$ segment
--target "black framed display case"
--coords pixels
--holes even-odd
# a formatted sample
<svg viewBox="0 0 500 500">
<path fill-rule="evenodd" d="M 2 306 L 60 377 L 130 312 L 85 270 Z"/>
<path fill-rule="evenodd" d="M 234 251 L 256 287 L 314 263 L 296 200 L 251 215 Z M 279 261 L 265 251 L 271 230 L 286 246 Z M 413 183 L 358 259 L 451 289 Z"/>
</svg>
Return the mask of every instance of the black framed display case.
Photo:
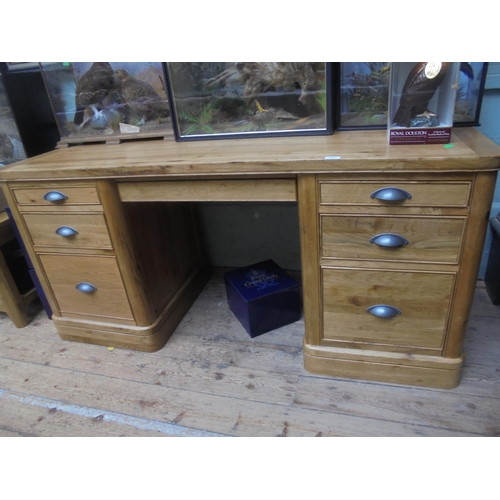
<svg viewBox="0 0 500 500">
<path fill-rule="evenodd" d="M 336 123 L 339 130 L 385 129 L 387 125 L 387 118 L 389 94 L 390 62 L 343 62 L 338 64 L 336 84 Z"/>
<path fill-rule="evenodd" d="M 294 62 L 288 63 L 273 62 L 263 63 L 191 62 L 176 62 L 164 64 L 171 106 L 173 130 L 177 141 L 270 136 L 317 135 L 326 135 L 333 133 L 332 74 L 331 63 Z"/>
<path fill-rule="evenodd" d="M 338 103 L 336 111 L 336 122 L 338 130 L 386 129 L 387 125 L 387 117 L 389 97 L 390 63 L 384 62 L 344 62 L 338 63 L 337 78 L 335 84 L 336 103 Z M 453 118 L 453 126 L 478 126 L 482 100 L 488 64 L 484 62 L 461 62 L 460 68 L 457 93 Z"/>
<path fill-rule="evenodd" d="M 128 139 L 160 137 L 173 135 L 171 124 L 170 109 L 167 96 L 162 62 L 57 62 L 55 63 L 39 63 L 61 137 L 61 144 L 93 142 L 117 142 Z"/>
<path fill-rule="evenodd" d="M 28 158 L 27 157 L 25 150 L 8 96 L 4 85 L 2 73 L 0 73 L 0 108 L 2 112 L 0 114 L 0 167 Z M 3 196 L 0 190 L 0 198 Z"/>
<path fill-rule="evenodd" d="M 479 120 L 488 66 L 488 62 L 462 62 L 460 65 L 459 79 L 454 112 L 454 127 L 467 126 L 480 126 Z"/>
<path fill-rule="evenodd" d="M 391 64 L 391 75 L 389 92 L 388 134 L 389 144 L 446 144 L 450 142 L 457 88 L 458 75 L 460 70 L 460 62 L 397 62 Z"/>
</svg>

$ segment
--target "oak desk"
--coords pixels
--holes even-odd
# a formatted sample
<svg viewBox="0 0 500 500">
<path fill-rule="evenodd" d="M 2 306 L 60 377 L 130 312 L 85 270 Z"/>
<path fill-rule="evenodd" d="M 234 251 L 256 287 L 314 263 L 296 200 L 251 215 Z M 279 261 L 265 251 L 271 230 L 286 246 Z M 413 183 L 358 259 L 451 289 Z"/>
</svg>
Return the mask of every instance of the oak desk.
<svg viewBox="0 0 500 500">
<path fill-rule="evenodd" d="M 118 145 L 85 145 L 56 150 L 0 170 L 2 186 L 54 313 L 53 320 L 62 339 L 148 351 L 162 348 L 207 281 L 208 275 L 193 213 L 192 201 L 296 201 L 299 209 L 305 330 L 304 359 L 306 369 L 322 374 L 446 388 L 457 386 L 464 357 L 462 345 L 476 280 L 500 156 L 500 148 L 471 127 L 455 130 L 452 139 L 453 146 L 387 146 L 386 131 L 338 132 L 331 136 L 272 138 L 189 142 L 159 141 L 124 142 Z"/>
</svg>

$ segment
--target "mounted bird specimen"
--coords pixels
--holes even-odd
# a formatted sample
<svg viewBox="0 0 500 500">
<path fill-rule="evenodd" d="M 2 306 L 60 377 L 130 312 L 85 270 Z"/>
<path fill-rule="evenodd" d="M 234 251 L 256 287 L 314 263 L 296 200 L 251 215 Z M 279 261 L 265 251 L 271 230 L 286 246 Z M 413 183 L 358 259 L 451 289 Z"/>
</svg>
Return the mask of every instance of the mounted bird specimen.
<svg viewBox="0 0 500 500">
<path fill-rule="evenodd" d="M 168 102 L 160 97 L 151 85 L 143 81 L 133 77 L 126 70 L 120 69 L 115 72 L 115 75 L 121 83 L 120 92 L 123 99 L 128 105 L 138 116 L 141 124 L 155 118 L 158 122 L 162 119 L 170 116 L 170 108 Z"/>
<path fill-rule="evenodd" d="M 0 131 L 0 167 L 11 163 L 26 159 L 26 154 L 22 142 L 15 137 L 10 136 L 2 131 Z"/>
<path fill-rule="evenodd" d="M 239 62 L 233 64 L 210 81 L 207 86 L 212 87 L 220 83 L 224 83 L 233 81 L 237 81 L 242 84 L 243 88 L 242 94 L 249 107 L 253 104 L 256 99 L 266 92 L 278 89 L 282 89 L 287 92 L 291 92 L 299 88 L 300 90 L 299 103 L 305 98 L 309 89 L 315 84 L 316 80 L 315 74 L 311 63 L 305 62 Z"/>
<path fill-rule="evenodd" d="M 76 110 L 74 118 L 74 123 L 79 126 L 84 120 L 84 112 L 86 108 L 92 105 L 97 105 L 105 99 L 113 87 L 114 83 L 114 73 L 111 65 L 107 62 L 94 62 L 88 71 L 81 76 L 77 83 L 75 91 L 75 100 Z"/>
</svg>

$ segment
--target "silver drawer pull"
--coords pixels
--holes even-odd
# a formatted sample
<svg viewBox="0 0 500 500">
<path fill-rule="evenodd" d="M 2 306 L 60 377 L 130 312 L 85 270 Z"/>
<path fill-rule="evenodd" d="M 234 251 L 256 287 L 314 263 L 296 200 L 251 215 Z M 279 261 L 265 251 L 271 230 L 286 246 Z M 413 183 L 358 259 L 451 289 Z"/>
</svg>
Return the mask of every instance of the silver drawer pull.
<svg viewBox="0 0 500 500">
<path fill-rule="evenodd" d="M 97 289 L 95 286 L 85 282 L 82 282 L 78 284 L 77 283 L 76 288 L 81 292 L 86 293 L 90 293 L 98 290 Z"/>
<path fill-rule="evenodd" d="M 78 231 L 70 227 L 66 226 L 61 226 L 54 232 L 58 235 L 64 237 L 69 237 L 80 234 L 78 232 Z"/>
<path fill-rule="evenodd" d="M 383 304 L 380 304 L 369 307 L 366 311 L 377 317 L 382 318 L 390 318 L 395 316 L 401 314 L 400 310 L 392 306 Z"/>
<path fill-rule="evenodd" d="M 408 244 L 408 240 L 401 236 L 396 234 L 390 233 L 383 233 L 385 234 L 380 234 L 373 237 L 369 240 L 370 242 L 378 245 L 384 247 L 400 247 Z"/>
<path fill-rule="evenodd" d="M 406 199 L 410 199 L 412 198 L 411 194 L 404 190 L 400 188 L 391 187 L 387 187 L 383 188 L 377 190 L 370 195 L 372 199 L 373 198 L 383 201 L 389 201 L 387 202 L 396 201 L 401 201 Z"/>
<path fill-rule="evenodd" d="M 66 195 L 58 191 L 48 191 L 43 197 L 44 200 L 55 203 L 67 200 L 68 198 Z"/>
</svg>

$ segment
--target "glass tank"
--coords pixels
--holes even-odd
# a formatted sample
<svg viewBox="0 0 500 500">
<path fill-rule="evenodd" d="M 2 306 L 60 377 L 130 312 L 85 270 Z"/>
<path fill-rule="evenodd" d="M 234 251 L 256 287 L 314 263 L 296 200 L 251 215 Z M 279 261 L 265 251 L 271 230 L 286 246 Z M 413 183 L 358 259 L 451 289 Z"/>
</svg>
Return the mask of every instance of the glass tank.
<svg viewBox="0 0 500 500">
<path fill-rule="evenodd" d="M 10 104 L 3 82 L 2 76 L 0 72 L 0 167 L 5 166 L 11 163 L 26 159 L 26 154 Z"/>
<path fill-rule="evenodd" d="M 342 130 L 354 128 L 359 129 L 368 129 L 373 128 L 384 129 L 387 125 L 387 118 L 389 91 L 390 67 L 389 62 L 342 62 L 340 66 L 340 86 L 338 102 L 339 116 L 337 116 L 338 129 Z"/>
<path fill-rule="evenodd" d="M 166 64 L 174 129 L 177 140 L 192 140 L 271 135 L 306 135 L 327 134 L 332 132 L 331 71 L 329 63 L 296 62 L 240 63 L 214 62 L 178 62 Z"/>
<path fill-rule="evenodd" d="M 6 92 L 1 73 L 0 74 L 0 168 L 12 163 L 23 160 L 27 157 L 11 107 L 8 96 Z M 0 211 L 3 211 L 7 203 L 2 191 L 0 189 Z"/>
<path fill-rule="evenodd" d="M 59 129 L 62 143 L 80 143 L 100 141 L 111 142 L 140 137 L 159 137 L 173 134 L 171 125 L 170 108 L 167 97 L 163 68 L 161 62 L 60 62 L 56 63 L 39 63 Z"/>
<path fill-rule="evenodd" d="M 460 65 L 459 82 L 457 92 L 454 114 L 454 126 L 475 126 L 479 125 L 479 119 L 488 63 L 480 62 L 462 62 Z"/>
</svg>

